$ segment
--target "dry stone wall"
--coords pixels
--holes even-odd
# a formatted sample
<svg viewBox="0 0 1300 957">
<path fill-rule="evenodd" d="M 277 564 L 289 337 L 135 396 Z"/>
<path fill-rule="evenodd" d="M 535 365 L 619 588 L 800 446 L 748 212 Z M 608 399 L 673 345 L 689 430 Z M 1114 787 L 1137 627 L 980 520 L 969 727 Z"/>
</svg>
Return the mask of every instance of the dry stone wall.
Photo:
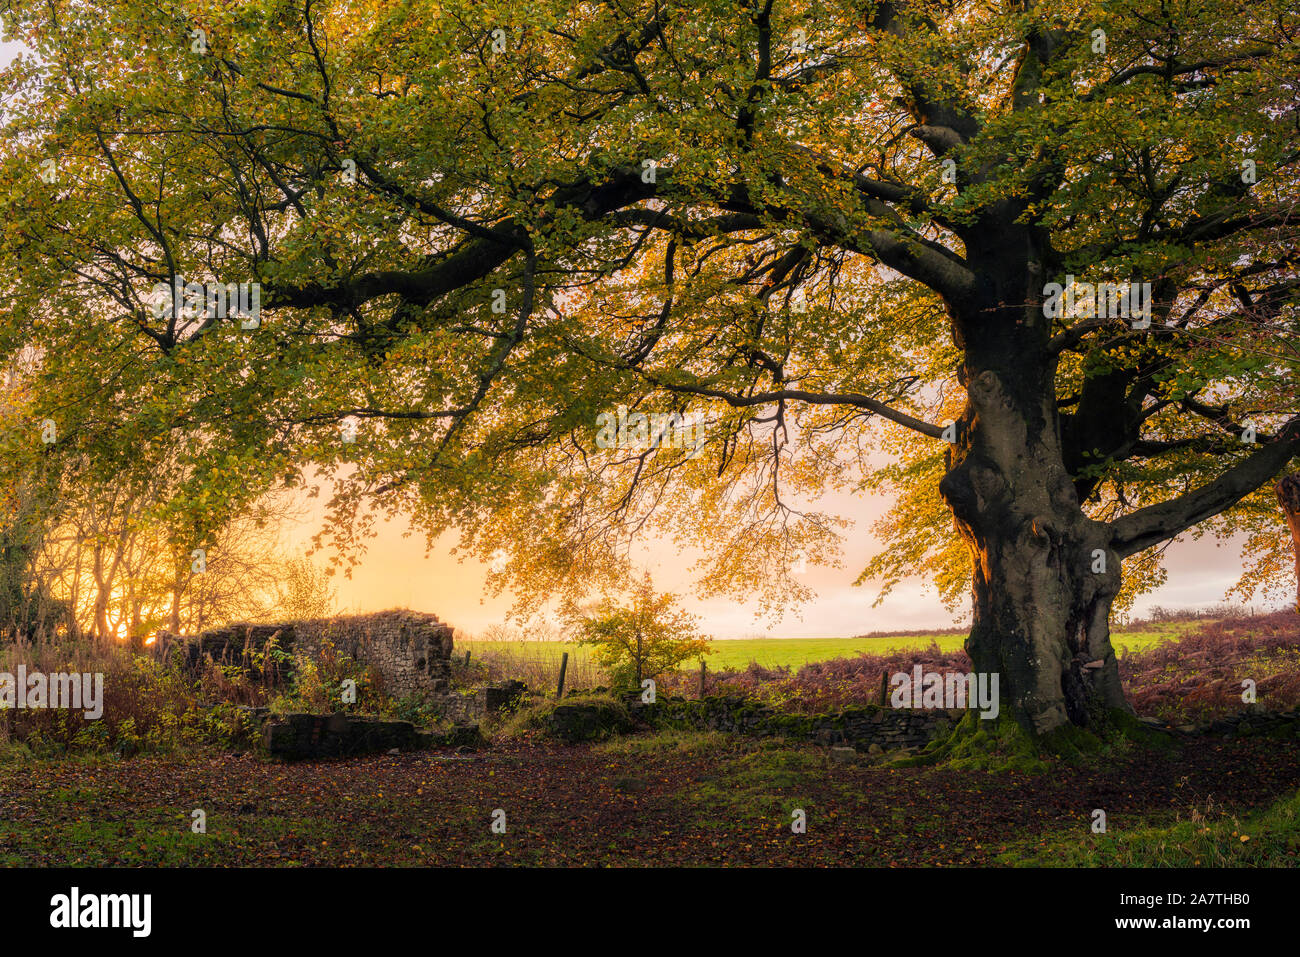
<svg viewBox="0 0 1300 957">
<path fill-rule="evenodd" d="M 860 751 L 881 750 L 919 749 L 952 728 L 966 714 L 963 710 L 882 708 L 875 705 L 845 709 L 825 715 L 790 714 L 743 697 L 715 696 L 697 700 L 659 696 L 657 703 L 644 706 L 634 699 L 630 703 L 634 715 L 654 727 L 721 731 L 729 733 L 763 736 L 775 735 L 813 740 L 824 745 L 850 747 Z"/>
</svg>

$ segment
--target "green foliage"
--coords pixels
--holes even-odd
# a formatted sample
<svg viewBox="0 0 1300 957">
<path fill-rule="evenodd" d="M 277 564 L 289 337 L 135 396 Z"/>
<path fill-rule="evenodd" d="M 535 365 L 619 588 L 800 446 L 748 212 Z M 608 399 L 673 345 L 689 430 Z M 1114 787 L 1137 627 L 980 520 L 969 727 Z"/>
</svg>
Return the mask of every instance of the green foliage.
<svg viewBox="0 0 1300 957">
<path fill-rule="evenodd" d="M 391 701 L 383 692 L 374 669 L 338 652 L 332 642 L 324 640 L 320 653 L 315 660 L 300 656 L 294 657 L 293 679 L 289 689 L 272 700 L 271 707 L 275 713 L 305 712 L 328 713 L 343 710 L 351 710 L 367 713 L 384 713 L 392 707 Z M 345 680 L 355 682 L 356 700 L 350 703 L 343 700 Z"/>
<path fill-rule="evenodd" d="M 1064 419 L 1080 414 L 1081 397 L 1150 412 L 1118 446 L 1072 434 L 1075 473 L 1097 479 L 1084 508 L 1107 520 L 1209 480 L 1250 453 L 1230 433 L 1248 413 L 1265 432 L 1293 413 L 1295 311 L 1290 306 L 1296 132 L 1287 122 L 1296 43 L 1284 0 L 1169 5 L 1150 0 L 1036 4 L 1032 10 L 961 2 L 934 16 L 838 0 L 799 0 L 767 9 L 721 1 L 587 8 L 556 0 L 511 6 L 505 51 L 492 50 L 481 0 L 209 4 L 193 15 L 132 0 L 55 9 L 37 0 L 9 0 L 3 13 L 8 30 L 35 51 L 6 70 L 0 177 L 0 353 L 32 390 L 9 452 L 28 463 L 45 453 L 34 425 L 50 416 L 60 428 L 53 454 L 79 463 L 87 487 L 168 469 L 167 528 L 213 531 L 272 486 L 300 486 L 310 464 L 338 482 L 329 534 L 348 547 L 365 537 L 369 506 L 408 512 L 430 533 L 460 528 L 472 552 L 505 551 L 521 598 L 618 580 L 631 533 L 649 531 L 707 547 L 702 585 L 771 601 L 808 594 L 787 572 L 793 560 L 836 562 L 841 520 L 788 504 L 831 490 L 861 491 L 883 440 L 858 396 L 934 423 L 962 410 L 964 346 L 950 319 L 976 289 L 1039 299 L 1038 282 L 1064 275 L 1154 279 L 1176 325 L 1137 339 L 1116 325 L 1084 329 L 1047 373 Z M 903 466 L 879 479 L 908 489 L 892 519 L 917 530 L 870 567 L 874 577 L 925 568 L 948 599 L 967 569 L 933 486 L 942 447 L 912 435 L 882 438 Z M 199 282 L 260 282 L 265 310 L 255 330 L 227 318 L 156 314 L 152 288 L 177 276 Z M 619 408 L 704 415 L 704 448 L 598 449 L 597 416 Z M 1247 532 L 1261 557 L 1285 547 L 1275 507 L 1253 492 L 1208 526 L 1213 533 Z M 1049 328 L 1036 325 L 1001 362 L 1046 362 Z M 988 255 L 1024 245 L 1042 255 L 1001 276 Z M 1270 561 L 1252 563 L 1258 588 L 1285 571 Z M 1243 190 L 1242 158 L 1256 162 L 1259 180 Z M 359 425 L 355 443 L 338 441 L 341 422 Z M 793 30 L 808 30 L 808 50 L 792 49 Z M 1109 37 L 1104 53 L 1089 38 L 1099 25 Z M 210 46 L 192 50 L 196 22 Z"/>
<path fill-rule="evenodd" d="M 628 604 L 611 607 L 604 605 L 584 613 L 575 610 L 571 612 L 580 644 L 590 646 L 598 663 L 608 669 L 615 686 L 627 690 L 640 690 L 642 680 L 656 678 L 687 661 L 704 657 L 710 650 L 709 640 L 698 633 L 695 617 L 677 608 L 675 596 L 670 593 L 656 594 L 648 571 L 643 579 L 631 588 Z"/>
<path fill-rule="evenodd" d="M 282 563 L 277 601 L 273 617 L 281 621 L 297 621 L 327 618 L 333 613 L 337 593 L 326 570 L 319 568 L 307 557 L 297 557 Z"/>
<path fill-rule="evenodd" d="M 261 727 L 251 716 L 248 710 L 230 702 L 219 702 L 209 707 L 200 707 L 188 713 L 188 720 L 184 740 L 216 746 L 226 750 L 245 751 L 255 748 Z"/>
<path fill-rule="evenodd" d="M 99 659 L 64 665 L 48 658 L 40 666 L 46 672 L 84 670 L 104 673 L 103 716 L 87 721 L 81 711 L 59 709 L 0 712 L 0 730 L 8 729 L 8 758 L 28 754 L 44 758 L 112 754 L 128 757 L 143 753 L 155 753 L 204 744 L 239 750 L 252 748 L 258 727 L 246 705 L 262 690 L 240 674 L 236 680 L 230 670 L 214 666 L 193 684 L 166 662 L 116 649 Z"/>
<path fill-rule="evenodd" d="M 441 724 L 443 719 L 441 709 L 421 694 L 416 693 L 397 699 L 388 700 L 381 713 L 394 719 L 408 721 L 418 728 L 423 728 Z"/>
</svg>

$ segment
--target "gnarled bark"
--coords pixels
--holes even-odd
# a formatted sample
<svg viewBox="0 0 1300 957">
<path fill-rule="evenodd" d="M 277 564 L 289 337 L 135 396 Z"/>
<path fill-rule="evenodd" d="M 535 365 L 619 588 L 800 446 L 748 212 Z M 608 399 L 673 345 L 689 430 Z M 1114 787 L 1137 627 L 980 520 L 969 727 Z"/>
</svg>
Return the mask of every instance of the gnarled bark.
<svg viewBox="0 0 1300 957">
<path fill-rule="evenodd" d="M 1068 723 L 1086 727 L 1097 707 L 1130 709 L 1123 694 L 1108 629 L 1111 604 L 1120 587 L 1119 557 L 1112 552 L 1110 528 L 1085 516 L 1062 458 L 1054 395 L 1049 389 L 1033 389 L 1033 377 L 985 369 L 967 380 L 968 402 L 940 489 L 954 513 L 957 528 L 970 549 L 974 563 L 973 599 L 974 623 L 966 645 L 976 672 L 998 672 L 1009 709 L 1028 729 L 1040 735 Z"/>
</svg>

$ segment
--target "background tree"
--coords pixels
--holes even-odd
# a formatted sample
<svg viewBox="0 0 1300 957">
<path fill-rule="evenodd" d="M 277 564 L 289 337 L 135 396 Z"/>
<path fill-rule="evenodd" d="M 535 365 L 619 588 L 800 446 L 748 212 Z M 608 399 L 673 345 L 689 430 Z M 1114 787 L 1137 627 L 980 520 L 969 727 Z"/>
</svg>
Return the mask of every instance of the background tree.
<svg viewBox="0 0 1300 957">
<path fill-rule="evenodd" d="M 337 593 L 326 570 L 319 568 L 307 557 L 301 556 L 283 562 L 274 615 L 278 620 L 295 621 L 325 618 L 333 615 Z"/>
<path fill-rule="evenodd" d="M 670 593 L 656 594 L 649 572 L 628 590 L 625 604 L 611 606 L 608 599 L 582 612 L 573 609 L 570 615 L 579 643 L 591 646 L 597 663 L 609 670 L 617 686 L 640 691 L 643 679 L 654 679 L 688 661 L 704 657 L 710 649 L 710 641 L 699 632 L 696 618 L 678 608 L 676 597 Z"/>
<path fill-rule="evenodd" d="M 953 518 L 971 574 L 973 624 L 967 646 L 977 671 L 1000 671 L 1006 708 L 1036 733 L 1126 706 L 1108 630 L 1123 563 L 1149 579 L 1164 544 L 1187 531 L 1261 530 L 1276 545 L 1282 516 L 1263 490 L 1300 450 L 1296 402 L 1297 21 L 1287 2 L 1136 0 L 986 4 L 929 0 L 711 0 L 603 5 L 414 0 L 195 3 L 183 14 L 128 0 L 95 5 L 4 0 L 6 27 L 37 53 L 6 71 L 0 233 L 0 352 L 40 354 L 32 414 L 60 423 L 59 455 L 85 454 L 110 477 L 175 457 L 188 477 L 175 506 L 206 526 L 316 462 L 335 486 L 332 533 L 345 550 L 362 545 L 376 514 L 406 512 L 433 535 L 457 527 L 472 550 L 513 556 L 501 574 L 525 599 L 619 581 L 631 538 L 655 533 L 707 548 L 698 576 L 705 591 L 761 595 L 775 607 L 806 592 L 787 573 L 794 557 L 833 563 L 843 522 L 806 505 L 828 490 L 868 488 L 882 437 L 929 486 L 909 507 L 923 533 L 888 547 L 944 560 L 947 587 L 959 574 L 937 509 Z M 703 449 L 597 446 L 597 415 L 619 409 L 705 416 Z M 1047 283 L 1151 283 L 1152 323 L 1044 309 Z M 260 282 L 265 312 L 257 326 L 151 299 L 154 286 L 179 278 L 203 282 Z"/>
<path fill-rule="evenodd" d="M 129 640 L 141 645 L 162 627 L 176 634 L 192 634 L 230 621 L 265 618 L 274 611 L 284 568 L 278 552 L 281 527 L 294 512 L 283 499 L 268 495 L 214 529 L 204 530 L 174 523 L 166 510 L 166 498 L 177 493 L 163 484 L 107 487 L 67 479 L 48 517 L 41 548 L 33 563 L 32 576 L 42 590 L 67 602 L 81 633 L 99 641 Z"/>
<path fill-rule="evenodd" d="M 55 597 L 37 572 L 38 560 L 47 539 L 49 519 L 56 496 L 57 470 L 39 456 L 6 455 L 17 432 L 33 426 L 27 407 L 31 397 L 23 386 L 20 369 L 11 367 L 0 378 L 0 455 L 5 455 L 6 467 L 0 469 L 0 638 L 7 640 L 55 635 L 76 637 L 77 624 L 69 603 Z"/>
<path fill-rule="evenodd" d="M 193 522 L 190 511 L 176 507 L 178 492 L 189 479 L 170 460 L 155 460 L 148 471 L 126 470 L 113 481 L 99 478 L 88 456 L 56 455 L 43 437 L 44 427 L 24 406 L 31 396 L 22 371 L 8 375 L 0 408 L 0 489 L 4 489 L 4 521 L 0 528 L 0 619 L 8 634 L 29 637 L 57 633 L 104 642 L 128 639 L 140 646 L 162 626 L 176 633 L 192 633 L 234 619 L 264 616 L 279 580 L 278 537 L 284 524 L 299 514 L 286 496 L 269 494 L 230 513 L 213 529 Z"/>
</svg>

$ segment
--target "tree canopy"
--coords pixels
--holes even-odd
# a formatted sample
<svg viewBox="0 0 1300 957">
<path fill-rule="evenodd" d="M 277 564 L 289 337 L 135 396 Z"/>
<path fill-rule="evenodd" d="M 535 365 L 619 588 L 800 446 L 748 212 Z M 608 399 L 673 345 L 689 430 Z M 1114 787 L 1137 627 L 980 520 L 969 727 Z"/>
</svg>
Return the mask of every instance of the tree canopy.
<svg viewBox="0 0 1300 957">
<path fill-rule="evenodd" d="M 174 505 L 207 525 L 315 465 L 336 484 L 333 531 L 342 546 L 358 545 L 377 513 L 404 511 L 432 533 L 455 527 L 483 555 L 505 548 L 521 594 L 597 584 L 622 568 L 630 538 L 651 531 L 708 546 L 701 585 L 783 601 L 804 591 L 787 570 L 796 556 L 833 562 L 844 523 L 815 504 L 827 489 L 895 488 L 889 547 L 866 572 L 889 579 L 928 568 L 951 599 L 969 582 L 972 555 L 955 535 L 938 480 L 954 466 L 944 426 L 976 427 L 964 408 L 978 370 L 1042 367 L 1054 397 L 1061 458 L 1083 511 L 1109 528 L 1116 556 L 1135 555 L 1127 587 L 1158 583 L 1160 547 L 1185 530 L 1248 533 L 1247 590 L 1279 582 L 1287 570 L 1285 527 L 1266 483 L 1300 451 L 1296 294 L 1297 16 L 1287 3 L 1222 0 L 1008 3 L 818 0 L 575 3 L 558 0 L 273 0 L 184 4 L 4 1 L 6 28 L 31 50 L 3 73 L 0 185 L 0 353 L 28 369 L 32 419 L 8 440 L 29 455 L 82 456 L 101 482 L 174 460 L 189 478 Z M 1151 283 L 1151 323 L 1083 313 L 1036 319 L 1050 283 Z M 703 416 L 704 447 L 598 447 L 598 416 L 619 409 Z M 261 316 L 204 314 L 158 296 L 177 280 L 207 284 L 259 284 Z M 1021 309 L 1022 318 L 965 316 L 994 302 Z M 58 442 L 42 443 L 42 421 L 56 423 Z"/>
</svg>

